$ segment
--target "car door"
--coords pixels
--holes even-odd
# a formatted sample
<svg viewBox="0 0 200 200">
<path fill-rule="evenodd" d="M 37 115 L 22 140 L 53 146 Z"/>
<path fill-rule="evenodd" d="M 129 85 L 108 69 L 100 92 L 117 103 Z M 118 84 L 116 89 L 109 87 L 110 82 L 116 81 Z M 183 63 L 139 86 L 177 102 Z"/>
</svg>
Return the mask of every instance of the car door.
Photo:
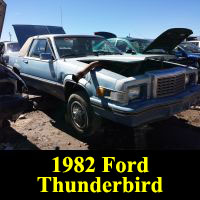
<svg viewBox="0 0 200 200">
<path fill-rule="evenodd" d="M 22 64 L 22 71 L 21 75 L 23 76 L 26 81 L 28 85 L 40 90 L 42 90 L 51 94 L 52 94 L 56 93 L 55 89 L 57 84 L 56 65 L 56 61 L 54 60 L 52 51 L 50 47 L 49 41 L 46 39 L 35 39 L 33 41 L 27 56 L 23 59 Z M 53 56 L 51 61 L 47 60 L 42 60 L 41 58 L 41 54 L 44 53 L 49 53 Z"/>
</svg>

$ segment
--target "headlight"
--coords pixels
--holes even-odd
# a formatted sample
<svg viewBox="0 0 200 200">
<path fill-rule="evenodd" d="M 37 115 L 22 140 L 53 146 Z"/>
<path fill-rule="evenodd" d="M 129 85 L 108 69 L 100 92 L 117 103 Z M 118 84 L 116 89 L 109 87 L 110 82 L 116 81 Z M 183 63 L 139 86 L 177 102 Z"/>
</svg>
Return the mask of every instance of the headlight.
<svg viewBox="0 0 200 200">
<path fill-rule="evenodd" d="M 110 96 L 111 100 L 116 101 L 120 103 L 128 103 L 129 99 L 128 93 L 124 92 L 119 92 L 111 91 Z"/>
<path fill-rule="evenodd" d="M 140 91 L 141 91 L 140 87 L 131 87 L 133 88 L 129 88 L 128 91 L 129 100 L 131 100 L 136 99 L 140 97 Z"/>
</svg>

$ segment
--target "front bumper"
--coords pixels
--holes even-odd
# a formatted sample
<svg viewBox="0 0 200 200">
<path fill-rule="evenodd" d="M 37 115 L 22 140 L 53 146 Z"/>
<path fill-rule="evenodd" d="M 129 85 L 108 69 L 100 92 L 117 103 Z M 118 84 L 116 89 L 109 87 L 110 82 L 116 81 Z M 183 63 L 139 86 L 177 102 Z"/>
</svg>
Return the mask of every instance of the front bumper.
<svg viewBox="0 0 200 200">
<path fill-rule="evenodd" d="M 28 106 L 28 100 L 22 97 L 15 95 L 2 95 L 4 96 L 0 96 L 0 120 L 8 119 L 12 119 L 12 117 L 18 114 L 21 114 Z"/>
<path fill-rule="evenodd" d="M 103 99 L 98 99 L 92 96 L 90 99 L 92 105 L 95 113 L 96 114 L 104 118 L 109 119 L 115 122 L 120 123 L 132 127 L 136 127 L 141 125 L 150 123 L 171 117 L 172 116 L 185 110 L 188 110 L 191 106 L 196 105 L 200 102 L 200 85 L 198 85 L 180 94 L 173 96 L 164 98 L 147 100 L 142 102 L 138 102 L 132 103 L 126 106 L 122 106 L 107 102 Z"/>
</svg>

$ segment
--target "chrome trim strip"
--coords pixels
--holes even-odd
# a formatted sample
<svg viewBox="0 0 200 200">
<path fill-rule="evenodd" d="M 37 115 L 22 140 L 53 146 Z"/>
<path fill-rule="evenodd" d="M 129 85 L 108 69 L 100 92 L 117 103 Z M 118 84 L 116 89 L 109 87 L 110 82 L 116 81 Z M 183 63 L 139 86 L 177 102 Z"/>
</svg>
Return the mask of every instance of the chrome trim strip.
<svg viewBox="0 0 200 200">
<path fill-rule="evenodd" d="M 45 79 L 37 77 L 23 73 L 20 73 L 20 75 L 26 77 L 37 80 L 43 82 L 44 82 L 55 85 L 59 86 L 64 87 L 64 85 L 57 82 L 52 81 Z"/>
</svg>

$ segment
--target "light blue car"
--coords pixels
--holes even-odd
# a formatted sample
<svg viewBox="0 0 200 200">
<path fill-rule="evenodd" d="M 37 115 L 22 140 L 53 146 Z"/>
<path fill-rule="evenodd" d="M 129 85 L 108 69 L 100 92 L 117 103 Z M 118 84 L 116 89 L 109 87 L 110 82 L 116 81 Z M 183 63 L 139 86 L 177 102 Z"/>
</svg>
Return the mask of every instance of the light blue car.
<svg viewBox="0 0 200 200">
<path fill-rule="evenodd" d="M 164 56 L 140 55 L 121 55 L 121 52 L 111 45 L 107 40 L 102 37 L 96 36 L 84 36 L 60 34 L 54 35 L 42 35 L 30 37 L 23 46 L 18 54 L 9 57 L 9 67 L 19 74 L 26 81 L 27 85 L 50 94 L 66 102 L 66 121 L 71 124 L 75 131 L 80 136 L 85 137 L 95 132 L 94 130 L 98 127 L 101 118 L 108 119 L 131 127 L 135 127 L 161 120 L 188 109 L 200 100 L 200 87 L 197 83 L 198 79 L 198 73 L 196 69 L 192 67 L 187 68 L 183 65 L 173 63 L 166 61 Z"/>
</svg>

